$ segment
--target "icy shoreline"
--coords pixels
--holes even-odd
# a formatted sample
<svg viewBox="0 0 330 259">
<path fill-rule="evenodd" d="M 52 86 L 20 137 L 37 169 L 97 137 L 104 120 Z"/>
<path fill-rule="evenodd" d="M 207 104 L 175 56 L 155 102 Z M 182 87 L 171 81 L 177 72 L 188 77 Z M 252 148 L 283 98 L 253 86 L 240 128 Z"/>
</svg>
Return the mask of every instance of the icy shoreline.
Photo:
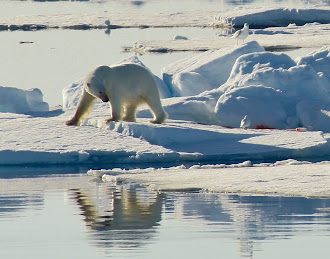
<svg viewBox="0 0 330 259">
<path fill-rule="evenodd" d="M 278 27 L 263 29 L 257 29 L 251 30 L 247 41 L 256 41 L 268 51 L 285 51 L 303 48 L 317 48 L 328 45 L 330 44 L 329 34 L 330 24 L 309 23 L 303 26 L 297 26 L 296 24 L 292 24 L 286 27 Z M 200 38 L 201 39 L 189 38 L 185 40 L 149 40 L 137 41 L 131 46 L 123 46 L 123 50 L 140 53 L 161 53 L 181 51 L 200 51 L 215 50 L 231 46 L 237 42 L 226 35 L 221 35 L 211 40 Z"/>
<path fill-rule="evenodd" d="M 329 162 L 311 163 L 288 160 L 270 164 L 259 164 L 253 165 L 248 161 L 240 164 L 234 165 L 197 166 L 187 167 L 182 166 L 178 167 L 157 169 L 151 168 L 147 169 L 125 170 L 116 169 L 110 170 L 90 170 L 87 174 L 102 178 L 105 182 L 136 182 L 146 186 L 151 190 L 155 191 L 186 192 L 196 191 L 200 192 L 245 194 L 254 195 L 275 195 L 296 196 L 326 198 L 330 197 L 330 191 L 328 187 L 330 180 L 330 175 L 328 171 L 329 166 Z"/>
<path fill-rule="evenodd" d="M 111 13 L 105 12 L 101 13 L 89 14 L 35 15 L 27 16 L 5 17 L 0 17 L 0 30 L 29 30 L 52 29 L 76 29 L 80 30 L 91 29 L 139 28 L 158 27 L 214 27 L 230 25 L 237 27 L 241 27 L 245 22 L 249 23 L 251 28 L 263 28 L 277 26 L 286 26 L 293 22 L 299 25 L 315 22 L 320 23 L 330 23 L 330 7 L 323 7 L 321 8 L 304 8 L 298 9 L 276 8 L 248 8 L 223 11 L 198 11 L 176 12 L 152 13 Z"/>
</svg>

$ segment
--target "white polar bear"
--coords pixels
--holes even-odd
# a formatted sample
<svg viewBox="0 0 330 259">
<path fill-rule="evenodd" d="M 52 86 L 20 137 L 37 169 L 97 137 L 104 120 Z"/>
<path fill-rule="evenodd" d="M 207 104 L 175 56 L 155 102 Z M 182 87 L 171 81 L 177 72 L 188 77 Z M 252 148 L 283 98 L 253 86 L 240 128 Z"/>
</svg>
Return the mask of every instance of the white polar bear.
<svg viewBox="0 0 330 259">
<path fill-rule="evenodd" d="M 166 120 L 167 115 L 162 106 L 159 93 L 156 82 L 153 75 L 146 69 L 138 65 L 131 63 L 133 64 L 124 64 L 113 66 L 100 66 L 88 74 L 85 79 L 83 92 L 74 115 L 70 120 L 66 122 L 66 125 L 76 125 L 80 124 L 81 119 L 86 115 L 91 108 L 95 99 L 98 98 L 105 102 L 110 102 L 112 117 L 105 122 L 122 120 L 127 121 L 136 121 L 136 110 L 138 106 L 143 103 L 148 104 L 154 115 L 154 119 L 150 122 L 155 123 L 162 123 Z"/>
</svg>

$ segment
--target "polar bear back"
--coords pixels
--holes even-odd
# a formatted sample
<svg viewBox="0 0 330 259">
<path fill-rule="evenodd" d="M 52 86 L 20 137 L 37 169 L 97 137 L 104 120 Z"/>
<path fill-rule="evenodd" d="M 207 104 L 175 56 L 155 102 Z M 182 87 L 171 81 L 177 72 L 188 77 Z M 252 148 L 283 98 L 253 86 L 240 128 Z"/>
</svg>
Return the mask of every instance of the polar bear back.
<svg viewBox="0 0 330 259">
<path fill-rule="evenodd" d="M 144 98 L 148 96 L 153 96 L 153 98 L 159 98 L 159 94 L 156 82 L 153 76 L 150 71 L 143 67 L 132 63 L 128 63 L 126 64 L 122 64 L 110 67 L 111 72 L 106 73 L 104 78 L 106 82 L 109 95 L 116 87 L 115 91 L 119 91 L 122 98 L 127 101 L 138 98 Z"/>
</svg>

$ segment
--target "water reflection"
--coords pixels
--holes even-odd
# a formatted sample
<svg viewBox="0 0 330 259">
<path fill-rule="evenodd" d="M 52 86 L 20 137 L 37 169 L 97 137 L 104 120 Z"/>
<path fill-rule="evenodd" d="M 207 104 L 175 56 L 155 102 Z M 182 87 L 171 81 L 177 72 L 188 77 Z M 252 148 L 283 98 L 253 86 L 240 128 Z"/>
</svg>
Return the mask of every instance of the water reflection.
<svg viewBox="0 0 330 259">
<path fill-rule="evenodd" d="M 43 205 L 44 199 L 43 195 L 37 194 L 2 194 L 4 195 L 0 195 L 0 219 L 3 218 L 8 218 L 8 215 L 11 215 L 15 217 L 15 213 L 17 213 L 26 208 L 26 207 L 38 209 Z"/>
<path fill-rule="evenodd" d="M 115 245 L 123 249 L 136 248 L 144 244 L 149 240 L 156 236 L 156 230 L 154 227 L 160 225 L 163 202 L 165 195 L 157 192 L 148 192 L 140 186 L 131 184 L 127 185 L 120 185 L 108 186 L 98 185 L 93 194 L 79 189 L 73 190 L 69 190 L 70 196 L 76 203 L 79 207 L 83 216 L 87 228 L 90 230 L 92 242 L 98 246 L 103 246 L 109 248 Z"/>
<path fill-rule="evenodd" d="M 214 258 L 218 257 L 229 258 L 279 258 L 278 251 L 273 247 L 280 247 L 285 255 L 295 254 L 304 256 L 305 251 L 313 251 L 313 255 L 319 258 L 330 252 L 327 244 L 330 240 L 330 199 L 305 198 L 273 196 L 254 196 L 196 193 L 161 193 L 148 190 L 140 185 L 129 183 L 105 183 L 92 181 L 89 176 L 7 179 L 0 179 L 0 258 L 15 258 L 7 255 L 14 255 L 18 258 L 118 258 L 126 257 L 139 258 L 198 258 L 203 257 Z M 2 187 L 12 184 L 16 185 L 16 192 L 11 187 L 7 191 Z M 50 246 L 56 255 L 49 254 Z"/>
<path fill-rule="evenodd" d="M 155 242 L 162 242 L 158 238 L 163 233 L 168 231 L 165 226 L 167 221 L 174 222 L 184 225 L 189 222 L 189 230 L 185 229 L 184 239 L 190 239 L 193 244 L 202 240 L 200 229 L 195 229 L 195 225 L 202 225 L 203 232 L 220 242 L 229 238 L 235 243 L 239 252 L 236 257 L 246 257 L 253 258 L 254 252 L 263 251 L 262 244 L 266 239 L 274 241 L 292 238 L 303 233 L 316 233 L 322 236 L 330 236 L 330 214 L 327 210 L 330 206 L 330 199 L 315 199 L 284 197 L 273 197 L 187 193 L 163 193 L 151 192 L 138 185 L 127 184 L 129 185 L 99 186 L 96 193 L 92 194 L 79 190 L 70 190 L 70 194 L 80 209 L 89 232 L 92 243 L 107 250 L 114 247 L 122 251 L 128 251 L 132 248 L 135 252 Z M 175 231 L 180 237 L 180 226 Z M 174 243 L 179 244 L 184 240 L 180 239 Z"/>
</svg>

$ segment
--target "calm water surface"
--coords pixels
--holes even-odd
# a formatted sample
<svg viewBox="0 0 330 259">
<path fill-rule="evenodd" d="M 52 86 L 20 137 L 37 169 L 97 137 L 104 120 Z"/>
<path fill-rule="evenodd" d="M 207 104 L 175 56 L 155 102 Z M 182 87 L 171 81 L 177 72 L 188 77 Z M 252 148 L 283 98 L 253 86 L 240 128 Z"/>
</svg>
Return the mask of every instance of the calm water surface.
<svg viewBox="0 0 330 259">
<path fill-rule="evenodd" d="M 101 183 L 84 174 L 76 175 L 24 178 L 0 179 L 0 258 L 327 258 L 330 252 L 330 199 L 316 199 L 270 196 L 252 196 L 198 193 L 162 193 L 152 192 L 134 183 Z"/>
</svg>

